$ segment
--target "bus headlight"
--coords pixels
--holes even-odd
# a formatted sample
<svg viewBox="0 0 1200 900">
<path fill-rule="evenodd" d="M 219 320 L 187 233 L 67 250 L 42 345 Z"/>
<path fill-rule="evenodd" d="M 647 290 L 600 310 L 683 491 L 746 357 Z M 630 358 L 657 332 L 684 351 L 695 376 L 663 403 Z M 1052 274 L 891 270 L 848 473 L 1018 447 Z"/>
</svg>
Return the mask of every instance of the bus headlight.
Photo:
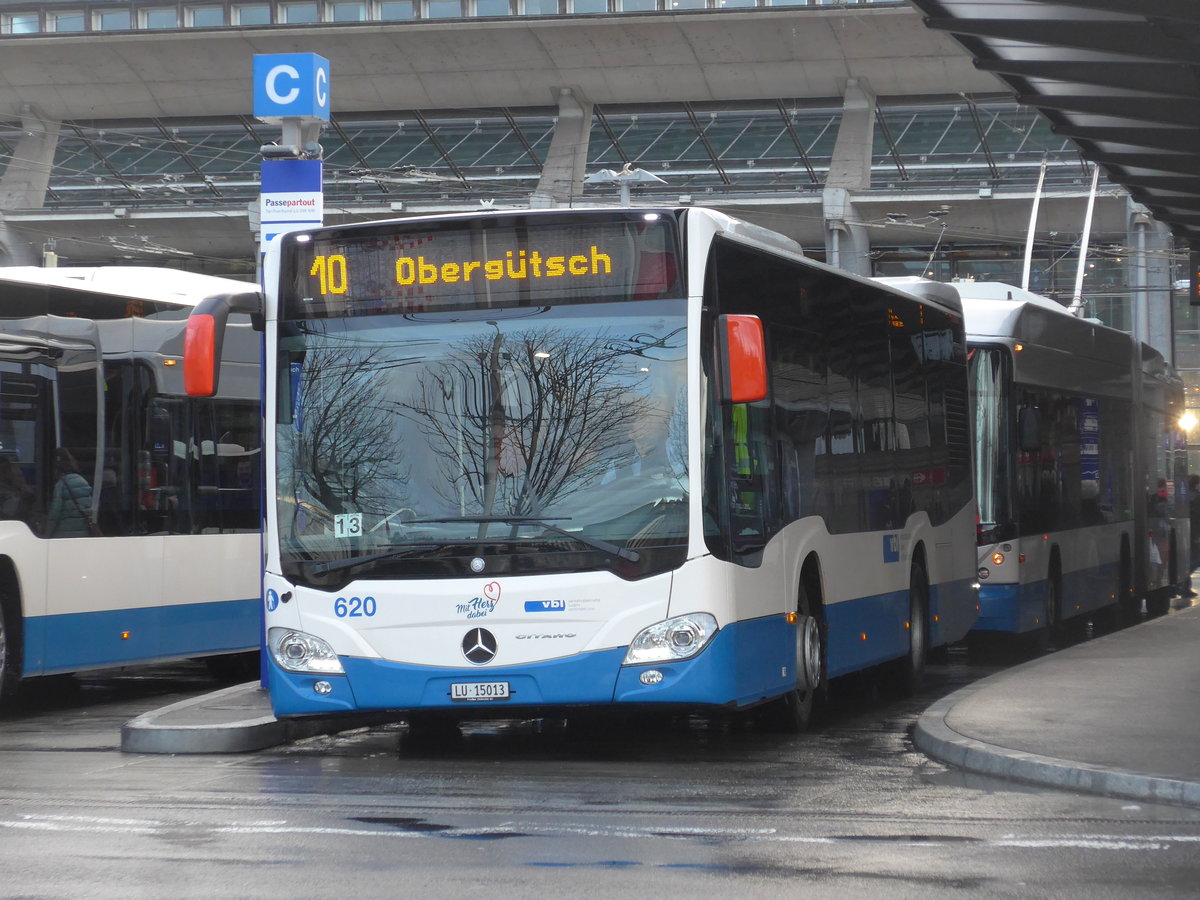
<svg viewBox="0 0 1200 900">
<path fill-rule="evenodd" d="M 276 663 L 287 671 L 301 673 L 344 674 L 344 670 L 334 650 L 326 641 L 313 635 L 287 628 L 271 627 L 268 633 L 268 642 L 271 653 Z"/>
<path fill-rule="evenodd" d="M 719 629 L 715 617 L 707 613 L 692 613 L 657 623 L 642 630 L 631 642 L 624 661 L 625 665 L 688 659 L 699 653 L 711 640 Z"/>
</svg>

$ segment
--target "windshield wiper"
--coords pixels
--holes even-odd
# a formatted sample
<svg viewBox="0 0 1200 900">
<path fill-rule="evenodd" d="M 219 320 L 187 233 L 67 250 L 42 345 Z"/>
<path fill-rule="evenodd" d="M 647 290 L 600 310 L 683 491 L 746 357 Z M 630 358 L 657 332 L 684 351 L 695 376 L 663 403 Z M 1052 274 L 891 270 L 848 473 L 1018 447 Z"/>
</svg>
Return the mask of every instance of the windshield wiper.
<svg viewBox="0 0 1200 900">
<path fill-rule="evenodd" d="M 466 522 L 479 523 L 496 523 L 512 525 L 535 525 L 553 533 L 561 535 L 612 557 L 635 563 L 640 562 L 641 557 L 637 551 L 619 547 L 614 544 L 563 529 L 548 520 L 525 516 L 484 516 L 467 516 L 428 518 L 405 522 L 406 526 L 413 524 Z M 558 520 L 567 520 L 561 516 Z"/>
<path fill-rule="evenodd" d="M 317 576 L 379 561 L 395 558 L 399 558 L 414 552 L 422 552 L 436 549 L 441 545 L 434 544 L 414 545 L 382 552 L 321 563 L 309 563 L 309 574 Z"/>
</svg>

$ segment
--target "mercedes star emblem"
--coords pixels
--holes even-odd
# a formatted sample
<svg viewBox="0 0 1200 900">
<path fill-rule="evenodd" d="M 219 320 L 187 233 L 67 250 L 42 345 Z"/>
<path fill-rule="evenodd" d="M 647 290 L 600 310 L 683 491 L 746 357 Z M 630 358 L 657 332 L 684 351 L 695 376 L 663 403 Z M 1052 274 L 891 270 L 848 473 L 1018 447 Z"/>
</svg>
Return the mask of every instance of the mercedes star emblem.
<svg viewBox="0 0 1200 900">
<path fill-rule="evenodd" d="M 497 641 L 491 632 L 482 628 L 475 628 L 467 633 L 463 639 L 461 645 L 463 653 L 467 660 L 476 665 L 481 665 L 491 661 L 496 655 L 498 647 Z"/>
</svg>

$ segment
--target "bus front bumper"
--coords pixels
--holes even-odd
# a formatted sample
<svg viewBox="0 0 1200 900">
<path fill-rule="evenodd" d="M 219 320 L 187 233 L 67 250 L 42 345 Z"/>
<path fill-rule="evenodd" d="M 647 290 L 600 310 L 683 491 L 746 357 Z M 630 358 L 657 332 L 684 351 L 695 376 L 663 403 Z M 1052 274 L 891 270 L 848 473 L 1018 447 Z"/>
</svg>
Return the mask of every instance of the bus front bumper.
<svg viewBox="0 0 1200 900">
<path fill-rule="evenodd" d="M 625 647 L 581 653 L 573 656 L 510 667 L 468 668 L 418 666 L 375 659 L 340 657 L 345 675 L 299 674 L 282 670 L 272 658 L 268 665 L 268 686 L 275 715 L 281 717 L 336 714 L 377 710 L 450 710 L 465 718 L 477 713 L 500 714 L 505 709 L 519 710 L 646 703 L 699 707 L 743 707 L 783 693 L 794 686 L 794 630 L 780 615 L 726 626 L 717 633 L 707 647 L 690 660 L 624 666 Z M 503 700 L 453 700 L 452 684 L 508 684 L 508 698 Z"/>
<path fill-rule="evenodd" d="M 1025 585 L 1011 584 L 982 584 L 979 593 L 980 614 L 972 630 L 1018 634 L 1035 630 L 1043 626 L 1046 582 Z"/>
</svg>

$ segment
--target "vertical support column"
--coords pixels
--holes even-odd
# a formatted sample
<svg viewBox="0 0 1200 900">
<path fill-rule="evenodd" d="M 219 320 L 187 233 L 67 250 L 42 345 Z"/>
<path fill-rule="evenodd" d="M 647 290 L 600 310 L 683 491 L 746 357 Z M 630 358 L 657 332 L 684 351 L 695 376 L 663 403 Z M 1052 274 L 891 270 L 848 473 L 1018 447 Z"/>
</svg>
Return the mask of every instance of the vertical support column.
<svg viewBox="0 0 1200 900">
<path fill-rule="evenodd" d="M 593 105 L 578 88 L 560 87 L 555 93 L 558 106 L 558 118 L 539 182 L 530 200 L 531 207 L 551 207 L 570 204 L 573 199 L 582 195 L 590 134 Z"/>
<path fill-rule="evenodd" d="M 37 266 L 42 264 L 41 241 L 36 242 L 27 235 L 5 223 L 3 217 L 3 213 L 0 213 L 0 266 Z"/>
<path fill-rule="evenodd" d="M 0 181 L 0 210 L 38 209 L 43 206 L 53 164 L 59 130 L 59 123 L 46 120 L 35 108 L 28 104 L 22 104 L 21 113 L 22 135 Z"/>
<path fill-rule="evenodd" d="M 861 275 L 870 275 L 869 237 L 853 205 L 853 194 L 869 190 L 874 133 L 875 95 L 864 79 L 850 78 L 847 83 L 844 95 L 843 114 L 823 195 L 826 257 L 830 265 Z"/>
<path fill-rule="evenodd" d="M 1128 281 L 1131 293 L 1131 307 L 1132 329 L 1134 336 L 1160 351 L 1169 362 L 1174 363 L 1172 288 L 1170 265 L 1171 235 L 1162 223 L 1156 221 L 1144 207 L 1130 201 L 1128 245 L 1133 249 L 1128 258 Z"/>
<path fill-rule="evenodd" d="M 19 234 L 3 222 L 3 212 L 7 210 L 28 209 L 39 209 L 43 207 L 52 169 L 60 127 L 59 123 L 48 120 L 34 107 L 28 104 L 21 104 L 22 134 L 0 180 L 0 265 L 39 265 L 41 246 L 35 247 L 28 237 Z"/>
</svg>

